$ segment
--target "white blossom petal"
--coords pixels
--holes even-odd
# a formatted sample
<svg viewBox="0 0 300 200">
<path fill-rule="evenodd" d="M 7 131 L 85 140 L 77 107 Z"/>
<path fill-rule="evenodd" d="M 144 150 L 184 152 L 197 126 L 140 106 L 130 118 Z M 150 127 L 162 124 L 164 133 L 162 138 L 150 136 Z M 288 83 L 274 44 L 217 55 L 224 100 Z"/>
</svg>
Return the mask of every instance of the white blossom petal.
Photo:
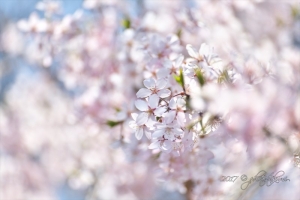
<svg viewBox="0 0 300 200">
<path fill-rule="evenodd" d="M 172 68 L 172 62 L 168 60 L 164 62 L 163 65 L 165 68 L 170 68 L 168 69 Z"/>
<path fill-rule="evenodd" d="M 135 121 L 130 121 L 128 124 L 129 127 L 133 129 L 137 129 L 138 126 L 137 125 Z"/>
<path fill-rule="evenodd" d="M 149 110 L 147 102 L 143 100 L 138 99 L 138 100 L 135 101 L 135 105 L 138 110 L 143 111 L 148 111 Z"/>
<path fill-rule="evenodd" d="M 187 50 L 189 55 L 192 57 L 197 59 L 199 56 L 197 55 L 199 55 L 196 49 L 195 50 L 191 44 L 188 44 L 186 47 Z"/>
<path fill-rule="evenodd" d="M 143 81 L 143 82 L 146 88 L 147 87 L 148 89 L 152 89 L 155 88 L 155 80 L 152 78 L 150 78 Z"/>
<path fill-rule="evenodd" d="M 155 109 L 154 113 L 156 116 L 161 117 L 164 112 L 166 112 L 167 108 L 163 107 L 158 107 L 160 108 Z"/>
<path fill-rule="evenodd" d="M 139 140 L 142 138 L 144 130 L 142 129 L 144 128 L 141 128 L 137 129 L 137 131 L 135 133 L 136 138 Z"/>
<path fill-rule="evenodd" d="M 175 97 L 174 97 L 170 100 L 169 105 L 170 108 L 175 110 L 177 107 L 177 103 L 176 102 L 177 98 Z"/>
<path fill-rule="evenodd" d="M 169 124 L 175 119 L 176 111 L 172 111 L 168 112 L 165 116 L 164 121 L 166 124 Z"/>
<path fill-rule="evenodd" d="M 170 35 L 169 44 L 170 46 L 174 45 L 179 44 L 179 39 L 176 35 L 172 35 L 171 37 Z"/>
<path fill-rule="evenodd" d="M 144 124 L 148 127 L 147 128 L 152 130 L 153 129 L 155 124 L 157 123 L 155 117 L 156 116 L 153 116 L 149 117 L 149 118 L 146 124 Z M 155 119 L 152 119 L 153 118 Z"/>
<path fill-rule="evenodd" d="M 182 98 L 178 98 L 177 101 L 177 106 L 183 109 L 184 111 L 185 109 L 186 101 Z"/>
<path fill-rule="evenodd" d="M 158 79 L 162 79 L 168 77 L 170 73 L 170 70 L 166 68 L 162 68 L 164 69 L 160 69 L 157 73 L 157 77 Z"/>
<path fill-rule="evenodd" d="M 134 121 L 136 121 L 138 114 L 136 113 L 131 113 L 131 115 Z"/>
<path fill-rule="evenodd" d="M 151 132 L 147 130 L 144 129 L 144 132 L 147 138 L 150 139 L 151 139 Z"/>
<path fill-rule="evenodd" d="M 158 130 L 154 132 L 153 131 L 152 138 L 158 138 L 164 135 L 165 130 L 163 129 L 159 129 L 161 130 Z"/>
<path fill-rule="evenodd" d="M 210 54 L 210 48 L 206 43 L 202 43 L 199 50 L 199 54 L 208 58 Z"/>
<path fill-rule="evenodd" d="M 157 129 L 164 129 L 170 126 L 167 125 L 162 123 L 157 123 L 159 124 L 156 124 Z"/>
<path fill-rule="evenodd" d="M 155 149 L 160 148 L 160 141 L 155 141 L 151 143 L 148 148 L 151 149 Z"/>
<path fill-rule="evenodd" d="M 175 60 L 175 67 L 178 68 L 179 68 L 182 63 L 184 59 L 184 57 L 185 56 L 181 55 Z"/>
<path fill-rule="evenodd" d="M 168 140 L 165 140 L 162 146 L 162 149 L 165 150 L 170 150 L 172 147 L 172 142 Z"/>
<path fill-rule="evenodd" d="M 171 95 L 171 91 L 168 89 L 163 89 L 161 90 L 157 93 L 160 98 L 165 98 L 170 96 Z"/>
<path fill-rule="evenodd" d="M 158 95 L 154 94 L 150 96 L 148 100 L 148 103 L 149 107 L 153 109 L 158 107 L 159 98 Z"/>
<path fill-rule="evenodd" d="M 141 88 L 136 94 L 137 98 L 144 98 L 150 96 L 152 92 L 151 90 L 145 88 Z"/>
<path fill-rule="evenodd" d="M 167 83 L 167 80 L 165 79 L 159 79 L 156 83 L 156 89 L 160 90 L 166 87 Z"/>
<path fill-rule="evenodd" d="M 149 114 L 147 113 L 142 113 L 140 114 L 139 114 L 138 118 L 137 116 L 136 124 L 139 126 L 143 125 L 147 122 L 149 118 Z"/>
<path fill-rule="evenodd" d="M 183 133 L 182 129 L 178 128 L 174 128 L 173 130 L 174 134 L 179 135 L 183 135 L 184 131 Z"/>
<path fill-rule="evenodd" d="M 191 69 L 198 68 L 198 64 L 199 64 L 197 59 L 193 58 L 188 58 L 187 57 L 186 62 L 185 68 Z"/>
<path fill-rule="evenodd" d="M 179 125 L 183 127 L 184 125 L 185 127 L 186 117 L 185 119 L 185 114 L 182 112 L 178 112 L 177 115 L 177 121 Z"/>
</svg>

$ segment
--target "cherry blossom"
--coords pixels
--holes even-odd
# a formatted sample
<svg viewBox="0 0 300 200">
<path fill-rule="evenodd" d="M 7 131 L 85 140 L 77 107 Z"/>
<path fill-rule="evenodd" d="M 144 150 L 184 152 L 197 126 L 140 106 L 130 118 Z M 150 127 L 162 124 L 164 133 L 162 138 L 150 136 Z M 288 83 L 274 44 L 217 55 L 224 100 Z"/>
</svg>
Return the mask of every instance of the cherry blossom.
<svg viewBox="0 0 300 200">
<path fill-rule="evenodd" d="M 171 92 L 170 90 L 165 88 L 167 86 L 167 82 L 165 79 L 161 79 L 157 80 L 157 81 L 152 78 L 151 78 L 144 80 L 144 86 L 147 88 L 143 88 L 138 91 L 137 94 L 136 94 L 138 98 L 144 98 L 149 96 L 152 94 L 156 94 L 161 98 L 165 98 L 169 96 L 170 96 Z"/>
<path fill-rule="evenodd" d="M 142 113 L 137 117 L 136 121 L 138 125 L 141 125 L 146 123 L 150 117 L 152 117 L 151 118 L 155 116 L 160 117 L 166 110 L 166 108 L 162 106 L 159 106 L 159 99 L 158 95 L 154 94 L 149 97 L 148 102 L 144 100 L 141 100 L 139 99 L 135 101 L 135 105 L 138 110 L 142 111 Z"/>
<path fill-rule="evenodd" d="M 135 133 L 136 138 L 139 140 L 141 139 L 144 133 L 145 133 L 145 134 L 149 140 L 150 138 L 151 140 L 151 134 L 149 129 L 145 124 L 139 125 L 137 123 L 138 114 L 134 113 L 133 112 L 132 117 L 134 121 L 130 121 L 129 124 L 130 128 L 135 129 L 136 132 Z"/>
</svg>

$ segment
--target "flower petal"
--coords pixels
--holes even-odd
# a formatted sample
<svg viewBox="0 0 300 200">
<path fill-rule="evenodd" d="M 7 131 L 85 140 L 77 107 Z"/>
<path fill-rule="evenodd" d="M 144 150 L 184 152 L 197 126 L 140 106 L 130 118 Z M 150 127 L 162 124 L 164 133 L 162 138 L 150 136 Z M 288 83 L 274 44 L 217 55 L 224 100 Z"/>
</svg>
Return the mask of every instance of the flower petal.
<svg viewBox="0 0 300 200">
<path fill-rule="evenodd" d="M 169 46 L 176 45 L 178 45 L 180 41 L 179 42 L 179 38 L 175 35 L 172 35 L 167 37 L 169 41 L 169 43 L 168 41 Z"/>
<path fill-rule="evenodd" d="M 160 107 L 156 109 L 155 108 L 154 114 L 159 117 L 161 117 L 163 113 L 167 110 L 165 107 Z"/>
<path fill-rule="evenodd" d="M 166 60 L 163 64 L 164 68 L 170 68 L 168 69 L 172 68 L 172 62 L 168 60 Z"/>
<path fill-rule="evenodd" d="M 164 69 L 160 69 L 157 73 L 157 78 L 160 79 L 168 77 L 170 73 L 170 70 L 166 68 L 162 68 Z"/>
<path fill-rule="evenodd" d="M 148 109 L 148 105 L 146 101 L 138 99 L 138 100 L 135 101 L 135 105 L 138 110 L 143 111 L 148 111 L 149 107 Z"/>
<path fill-rule="evenodd" d="M 137 129 L 137 131 L 135 133 L 136 138 L 139 140 L 142 138 L 144 130 L 142 129 L 144 128 L 141 128 Z"/>
<path fill-rule="evenodd" d="M 178 135 L 183 136 L 184 132 L 183 133 L 182 129 L 178 128 L 174 128 L 173 131 L 174 134 L 180 136 Z"/>
<path fill-rule="evenodd" d="M 183 127 L 184 126 L 185 126 L 186 119 L 185 116 L 184 112 L 178 112 L 177 115 L 177 121 L 179 125 Z"/>
<path fill-rule="evenodd" d="M 198 64 L 199 64 L 198 60 L 194 58 L 187 58 L 186 61 L 185 68 L 189 69 L 193 69 L 198 68 Z"/>
<path fill-rule="evenodd" d="M 156 83 L 156 89 L 160 90 L 166 87 L 167 83 L 168 82 L 164 79 L 159 79 Z"/>
<path fill-rule="evenodd" d="M 164 121 L 166 124 L 170 124 L 175 118 L 176 114 L 176 111 L 171 111 L 165 115 Z"/>
<path fill-rule="evenodd" d="M 130 121 L 128 124 L 130 128 L 134 129 L 138 129 L 136 128 L 138 127 L 135 121 Z"/>
<path fill-rule="evenodd" d="M 159 129 L 164 129 L 168 127 L 169 127 L 169 126 L 163 123 L 158 123 L 157 125 L 156 123 L 156 128 Z"/>
<path fill-rule="evenodd" d="M 150 96 L 152 92 L 151 91 L 151 90 L 145 88 L 141 88 L 136 94 L 137 98 L 144 98 Z"/>
<path fill-rule="evenodd" d="M 170 108 L 175 110 L 177 107 L 177 103 L 176 102 L 177 98 L 175 97 L 174 97 L 170 100 L 169 104 L 169 108 Z"/>
<path fill-rule="evenodd" d="M 172 142 L 168 140 L 165 140 L 162 146 L 162 149 L 165 150 L 170 150 L 172 147 Z"/>
<path fill-rule="evenodd" d="M 144 132 L 147 138 L 150 139 L 151 139 L 151 132 L 149 130 L 145 130 L 144 128 Z"/>
<path fill-rule="evenodd" d="M 160 98 L 165 98 L 169 96 L 170 96 L 171 92 L 169 89 L 163 89 L 161 90 L 157 93 Z"/>
<path fill-rule="evenodd" d="M 154 142 L 150 144 L 148 148 L 151 149 L 155 149 L 160 148 L 160 141 L 154 141 Z"/>
<path fill-rule="evenodd" d="M 147 113 L 141 113 L 137 118 L 136 122 L 138 126 L 144 125 L 148 120 L 149 118 L 149 114 Z"/>
<path fill-rule="evenodd" d="M 188 44 L 186 47 L 187 50 L 189 55 L 192 57 L 197 59 L 199 56 L 199 55 L 196 49 L 194 48 L 193 47 L 191 44 Z"/>
<path fill-rule="evenodd" d="M 149 130 L 153 130 L 154 129 L 154 125 L 157 123 L 154 115 L 152 116 L 150 116 L 146 124 L 145 124 Z M 155 119 L 152 119 L 153 118 Z"/>
<path fill-rule="evenodd" d="M 163 129 L 161 129 L 156 131 L 152 134 L 152 138 L 158 138 L 164 135 L 165 130 Z"/>
<path fill-rule="evenodd" d="M 131 115 L 134 121 L 136 121 L 138 114 L 136 113 L 131 113 Z"/>
<path fill-rule="evenodd" d="M 150 96 L 148 100 L 148 105 L 151 106 L 149 107 L 153 109 L 158 107 L 159 98 L 158 95 L 154 94 Z"/>
<path fill-rule="evenodd" d="M 184 110 L 185 110 L 186 101 L 182 98 L 178 98 L 177 101 L 177 106 Z"/>
<path fill-rule="evenodd" d="M 155 80 L 152 78 L 150 78 L 143 81 L 143 82 L 146 88 L 147 87 L 149 89 L 153 89 L 155 86 Z"/>
<path fill-rule="evenodd" d="M 175 60 L 175 67 L 178 68 L 179 68 L 182 63 L 184 59 L 184 57 L 185 56 L 181 55 Z"/>
<path fill-rule="evenodd" d="M 202 43 L 199 50 L 199 54 L 202 56 L 204 56 L 208 58 L 210 54 L 210 50 L 211 50 L 209 46 L 205 43 Z"/>
</svg>

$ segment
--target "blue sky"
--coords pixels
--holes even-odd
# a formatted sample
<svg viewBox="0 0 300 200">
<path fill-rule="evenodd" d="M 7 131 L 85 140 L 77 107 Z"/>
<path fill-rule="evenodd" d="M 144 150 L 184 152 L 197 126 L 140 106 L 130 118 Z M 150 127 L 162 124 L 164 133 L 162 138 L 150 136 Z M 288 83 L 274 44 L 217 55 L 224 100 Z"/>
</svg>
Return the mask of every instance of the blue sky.
<svg viewBox="0 0 300 200">
<path fill-rule="evenodd" d="M 27 18 L 30 14 L 35 8 L 36 3 L 40 1 L 41 0 L 0 0 L 0 18 L 2 14 L 8 18 L 12 20 L 17 20 L 21 18 Z M 72 13 L 78 9 L 81 8 L 83 0 L 64 0 L 60 2 L 62 2 L 63 8 L 64 13 Z"/>
</svg>

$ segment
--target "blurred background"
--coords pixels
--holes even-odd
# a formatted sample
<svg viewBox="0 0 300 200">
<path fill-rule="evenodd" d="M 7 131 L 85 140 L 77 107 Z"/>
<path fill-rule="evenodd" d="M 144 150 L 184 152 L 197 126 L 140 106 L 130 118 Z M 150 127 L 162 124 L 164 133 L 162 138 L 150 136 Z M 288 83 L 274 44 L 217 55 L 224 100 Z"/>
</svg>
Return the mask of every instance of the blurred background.
<svg viewBox="0 0 300 200">
<path fill-rule="evenodd" d="M 0 100 L 3 101 L 5 92 L 8 88 L 14 81 L 16 76 L 20 73 L 27 72 L 27 76 L 31 76 L 31 73 L 36 72 L 41 69 L 33 66 L 27 63 L 27 61 L 20 56 L 20 52 L 25 45 L 21 39 L 17 42 L 21 42 L 18 44 L 8 39 L 15 37 L 9 34 L 18 34 L 16 24 L 19 20 L 24 18 L 28 18 L 31 13 L 35 10 L 36 5 L 40 0 L 0 0 L 0 23 L 1 41 L 0 45 L 1 71 L 1 81 Z M 82 8 L 83 0 L 63 0 L 63 14 L 69 14 L 74 13 L 78 9 Z M 7 52 L 7 50 L 12 50 L 12 52 Z M 6 51 L 3 50 L 7 47 Z M 18 38 L 18 35 L 15 36 Z M 11 43 L 7 45 L 7 43 Z"/>
<path fill-rule="evenodd" d="M 74 97 L 78 91 L 66 87 L 58 72 L 60 66 L 55 63 L 50 67 L 46 68 L 28 60 L 24 56 L 27 46 L 32 40 L 24 39 L 24 35 L 18 30 L 17 23 L 22 19 L 28 19 L 33 11 L 40 15 L 44 15 L 35 7 L 40 0 L 0 0 L 0 142 L 0 200 L 7 200 L 47 200 L 51 199 L 72 200 L 95 199 L 97 195 L 104 199 L 115 199 L 119 197 L 110 184 L 111 175 L 103 179 L 107 186 L 101 186 L 102 194 L 97 194 L 96 182 L 94 178 L 100 174 L 93 174 L 80 164 L 82 157 L 86 157 L 83 165 L 93 168 L 94 165 L 105 163 L 100 158 L 109 159 L 114 153 L 98 151 L 96 146 L 100 145 L 99 140 L 94 138 L 98 128 L 93 126 L 85 127 L 77 124 L 76 118 L 73 114 L 73 103 Z M 72 14 L 77 10 L 82 8 L 83 0 L 62 0 L 61 5 L 60 16 Z M 168 192 L 159 188 L 154 195 L 149 195 L 156 199 L 181 199 L 185 197 L 177 192 Z M 110 149 L 110 143 L 105 141 L 105 137 L 100 139 L 105 147 Z M 85 142 L 89 144 L 93 150 L 85 149 Z M 125 195 L 124 199 L 135 199 L 135 197 Z M 122 157 L 119 151 L 117 158 Z M 28 53 L 34 55 L 35 51 Z M 105 177 L 105 169 L 102 170 Z"/>
<path fill-rule="evenodd" d="M 122 199 L 126 200 L 139 199 L 168 199 L 173 200 L 188 199 L 185 195 L 178 192 L 172 192 L 154 184 L 149 169 L 154 166 L 144 166 L 143 164 L 149 157 L 137 154 L 132 146 L 127 148 L 125 153 L 128 160 L 141 159 L 134 164 L 125 164 L 123 151 L 110 147 L 121 145 L 117 139 L 113 140 L 109 136 L 98 133 L 106 131 L 102 124 L 99 126 L 88 117 L 83 119 L 83 125 L 73 111 L 76 110 L 77 98 L 82 91 L 82 87 L 69 87 L 74 81 L 65 74 L 60 72 L 60 64 L 54 61 L 50 67 L 45 67 L 50 61 L 46 59 L 40 65 L 23 56 L 28 53 L 31 57 L 40 56 L 35 51 L 25 47 L 33 43 L 34 39 L 18 30 L 17 23 L 22 19 L 28 19 L 33 11 L 41 15 L 41 11 L 35 9 L 39 0 L 0 0 L 0 161 L 0 200 L 47 200 L 54 199 L 65 200 Z M 279 19 L 276 23 L 283 34 L 277 37 L 277 27 L 264 28 L 259 24 L 260 18 L 243 13 L 242 2 L 237 17 L 243 23 L 252 39 L 245 42 L 245 46 L 259 46 L 267 52 L 272 52 L 277 46 L 271 41 L 279 41 L 296 49 L 300 48 L 300 20 L 298 8 L 294 10 L 285 7 L 276 14 L 288 20 L 287 29 Z M 143 15 L 143 6 L 147 6 L 155 11 L 158 0 L 143 1 L 144 5 L 138 0 L 129 0 L 128 15 Z M 83 0 L 62 0 L 61 5 L 61 16 L 75 13 L 78 9 L 82 9 Z M 223 29 L 217 27 L 214 36 L 219 39 L 219 47 L 223 45 Z M 195 1 L 189 0 L 184 3 L 188 8 L 193 8 Z M 197 45 L 201 42 L 187 34 L 185 40 L 190 41 L 196 41 Z M 229 31 L 228 38 L 235 39 L 235 31 Z M 192 34 L 196 32 L 191 28 L 194 24 L 185 23 Z M 266 8 L 262 5 L 261 14 L 264 18 L 268 18 L 267 14 L 263 14 Z M 265 193 L 261 192 L 256 194 L 252 199 L 258 199 Z M 114 117 L 112 111 L 106 111 L 103 115 Z M 97 115 L 92 111 L 98 108 L 97 104 L 87 112 Z M 166 0 L 161 2 L 172 9 L 172 5 Z M 113 14 L 106 12 L 105 16 L 109 21 Z M 86 101 L 88 102 L 95 94 L 91 91 Z M 121 131 L 114 126 L 111 132 L 115 133 Z M 290 54 L 294 59 L 300 53 L 295 49 L 296 54 Z M 157 23 L 161 27 L 156 28 L 164 31 L 166 27 Z M 98 78 L 91 73 L 91 82 Z M 284 191 L 288 194 L 290 188 L 284 186 Z M 101 97 L 108 102 L 112 99 L 106 99 L 105 94 Z M 151 21 L 154 17 L 150 14 L 147 19 Z M 260 54 L 261 50 L 256 52 L 262 57 L 269 56 Z M 82 11 L 88 16 L 90 11 Z M 203 37 L 211 37 L 206 32 Z M 242 49 L 244 44 L 236 45 Z M 112 61 L 108 66 L 115 66 Z M 158 12 L 165 14 L 163 9 Z M 226 11 L 223 16 L 228 16 Z M 270 40 L 264 39 L 270 36 Z M 142 82 L 138 78 L 136 82 Z M 137 147 L 138 142 L 134 139 Z M 294 16 L 292 21 L 290 15 Z M 234 20 L 228 17 L 229 21 Z M 110 31 L 109 24 L 107 31 Z M 82 15 L 78 11 L 78 16 Z M 140 180 L 135 180 L 136 176 Z M 130 188 L 134 188 L 132 193 Z M 85 25 L 89 25 L 88 21 Z"/>
</svg>

